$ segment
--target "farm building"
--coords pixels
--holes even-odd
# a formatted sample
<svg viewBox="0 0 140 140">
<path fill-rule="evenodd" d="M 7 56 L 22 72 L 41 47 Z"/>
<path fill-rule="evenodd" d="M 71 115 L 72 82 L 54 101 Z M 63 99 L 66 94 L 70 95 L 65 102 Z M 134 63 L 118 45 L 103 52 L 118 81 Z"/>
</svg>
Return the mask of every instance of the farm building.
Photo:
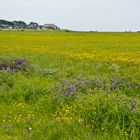
<svg viewBox="0 0 140 140">
<path fill-rule="evenodd" d="M 38 29 L 39 28 L 39 24 L 34 22 L 30 22 L 30 23 L 27 27 L 27 28 L 32 29 Z"/>
<path fill-rule="evenodd" d="M 54 24 L 44 24 L 42 27 L 42 29 L 47 30 L 56 30 L 61 29 Z"/>
</svg>

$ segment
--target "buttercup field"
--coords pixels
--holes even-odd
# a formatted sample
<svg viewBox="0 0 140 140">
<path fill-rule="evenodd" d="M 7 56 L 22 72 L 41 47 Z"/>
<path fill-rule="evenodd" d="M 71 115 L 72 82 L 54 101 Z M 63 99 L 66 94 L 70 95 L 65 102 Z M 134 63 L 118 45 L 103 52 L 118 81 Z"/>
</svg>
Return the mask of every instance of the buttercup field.
<svg viewBox="0 0 140 140">
<path fill-rule="evenodd" d="M 140 33 L 115 33 L 81 32 L 49 31 L 0 31 L 0 139 L 3 140 L 93 140 L 140 140 L 140 54 Z"/>
</svg>

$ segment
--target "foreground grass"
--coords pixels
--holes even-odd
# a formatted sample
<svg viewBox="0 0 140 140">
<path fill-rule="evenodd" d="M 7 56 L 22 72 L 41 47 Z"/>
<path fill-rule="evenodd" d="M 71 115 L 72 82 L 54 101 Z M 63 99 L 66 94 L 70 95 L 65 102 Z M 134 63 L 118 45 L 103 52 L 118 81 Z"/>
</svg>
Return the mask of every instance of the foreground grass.
<svg viewBox="0 0 140 140">
<path fill-rule="evenodd" d="M 132 139 L 136 140 L 140 139 L 140 83 L 140 33 L 100 33 L 44 32 L 21 32 L 15 31 L 11 32 L 6 31 L 4 32 L 0 32 L 0 115 L 0 139 L 11 139 L 15 140 L 24 139 L 43 140 L 70 139 L 98 139 L 116 140 L 125 139 Z M 24 60 L 24 63 L 19 64 L 20 60 Z"/>
</svg>

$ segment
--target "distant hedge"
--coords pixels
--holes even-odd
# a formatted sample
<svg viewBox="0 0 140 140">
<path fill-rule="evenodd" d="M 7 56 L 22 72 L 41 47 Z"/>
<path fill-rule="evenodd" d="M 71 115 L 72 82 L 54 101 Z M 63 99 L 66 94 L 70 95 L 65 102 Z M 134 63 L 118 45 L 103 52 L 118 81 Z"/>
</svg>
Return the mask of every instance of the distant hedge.
<svg viewBox="0 0 140 140">
<path fill-rule="evenodd" d="M 5 25 L 13 25 L 11 26 L 15 25 L 13 22 L 4 20 L 0 20 L 0 25 L 4 24 Z"/>
</svg>

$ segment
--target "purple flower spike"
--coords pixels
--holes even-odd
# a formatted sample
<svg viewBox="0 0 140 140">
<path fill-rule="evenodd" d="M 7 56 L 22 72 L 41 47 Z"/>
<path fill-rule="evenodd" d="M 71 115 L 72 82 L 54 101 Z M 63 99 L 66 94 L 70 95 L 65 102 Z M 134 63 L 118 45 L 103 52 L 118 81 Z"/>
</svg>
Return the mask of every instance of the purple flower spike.
<svg viewBox="0 0 140 140">
<path fill-rule="evenodd" d="M 10 67 L 9 70 L 10 74 L 11 73 L 15 71 L 14 69 Z"/>
<path fill-rule="evenodd" d="M 136 108 L 136 101 L 134 99 L 130 101 L 130 109 L 132 110 Z"/>
<path fill-rule="evenodd" d="M 69 94 L 67 90 L 65 93 L 65 96 L 68 96 Z"/>
<path fill-rule="evenodd" d="M 4 63 L 3 66 L 4 70 L 5 68 L 5 71 L 8 66 L 8 64 Z"/>
<path fill-rule="evenodd" d="M 73 93 L 75 89 L 74 85 L 71 84 L 69 88 L 70 95 L 72 95 L 72 93 Z"/>
<path fill-rule="evenodd" d="M 25 60 L 17 60 L 15 63 L 15 65 L 22 65 L 23 64 Z"/>
<path fill-rule="evenodd" d="M 25 64 L 26 60 L 24 59 L 17 59 L 19 60 L 15 60 L 7 62 L 0 64 L 0 73 L 2 73 L 4 69 L 5 70 L 6 70 L 11 73 L 14 72 L 18 71 L 19 70 L 21 69 L 19 68 L 25 68 L 26 64 L 25 66 L 26 62 Z"/>
</svg>

